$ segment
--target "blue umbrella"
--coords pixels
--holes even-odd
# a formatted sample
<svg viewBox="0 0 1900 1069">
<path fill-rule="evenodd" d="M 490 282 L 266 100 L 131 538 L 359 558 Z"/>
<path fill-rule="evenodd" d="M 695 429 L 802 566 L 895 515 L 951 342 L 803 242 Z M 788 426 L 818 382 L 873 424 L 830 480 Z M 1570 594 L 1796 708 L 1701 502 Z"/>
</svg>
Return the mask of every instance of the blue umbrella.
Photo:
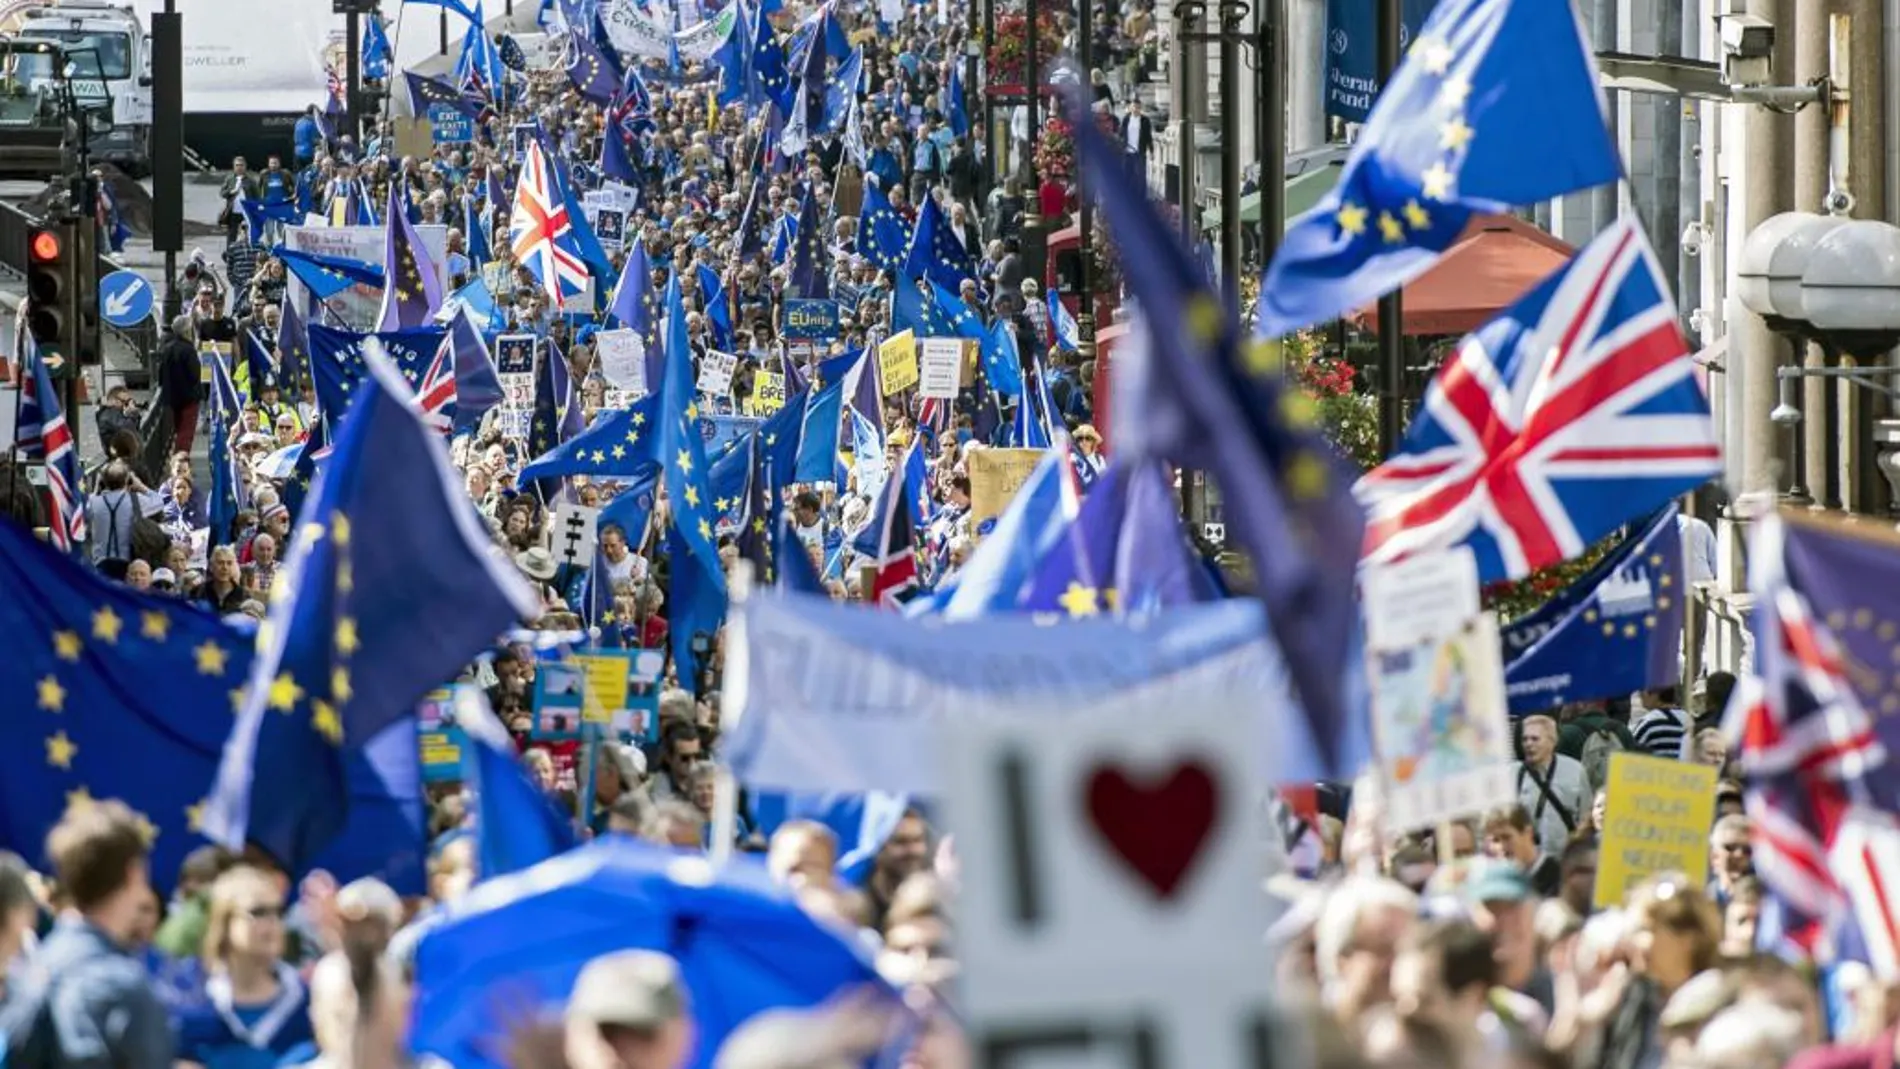
<svg viewBox="0 0 1900 1069">
<path fill-rule="evenodd" d="M 419 944 L 411 1048 L 441 1057 L 460 1067 L 503 1066 L 508 1028 L 539 1007 L 557 1013 L 587 960 L 629 947 L 665 951 L 680 961 L 697 1030 L 694 1067 L 709 1067 L 722 1041 L 747 1019 L 770 1009 L 813 1007 L 843 989 L 880 983 L 865 949 L 851 935 L 826 927 L 804 913 L 755 860 L 739 858 L 716 871 L 704 858 L 611 834 L 525 870 L 482 883 L 452 907 Z"/>
</svg>

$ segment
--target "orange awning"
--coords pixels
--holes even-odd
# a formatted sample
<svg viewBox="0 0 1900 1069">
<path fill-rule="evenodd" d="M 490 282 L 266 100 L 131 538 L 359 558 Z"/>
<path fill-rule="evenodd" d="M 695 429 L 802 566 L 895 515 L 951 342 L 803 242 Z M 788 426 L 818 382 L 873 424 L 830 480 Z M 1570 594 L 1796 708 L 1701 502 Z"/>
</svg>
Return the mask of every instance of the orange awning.
<svg viewBox="0 0 1900 1069">
<path fill-rule="evenodd" d="M 1531 224 L 1508 214 L 1475 218 L 1458 241 L 1430 270 L 1403 288 L 1403 333 L 1407 335 L 1461 335 L 1471 332 L 1566 263 L 1574 253 L 1574 247 Z M 1377 329 L 1377 305 L 1357 315 L 1367 329 Z"/>
</svg>

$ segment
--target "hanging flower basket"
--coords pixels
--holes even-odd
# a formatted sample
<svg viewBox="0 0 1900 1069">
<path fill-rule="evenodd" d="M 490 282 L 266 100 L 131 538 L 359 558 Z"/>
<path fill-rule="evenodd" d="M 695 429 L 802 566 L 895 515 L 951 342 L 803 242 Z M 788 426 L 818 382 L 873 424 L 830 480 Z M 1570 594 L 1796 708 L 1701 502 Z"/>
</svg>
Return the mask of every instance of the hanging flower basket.
<svg viewBox="0 0 1900 1069">
<path fill-rule="evenodd" d="M 1012 97 L 1026 95 L 1026 87 L 1032 79 L 1026 62 L 1028 50 L 1028 19 L 1022 14 L 1005 14 L 996 17 L 995 34 L 987 53 L 987 93 L 992 96 Z M 1062 33 L 1053 12 L 1044 11 L 1039 13 L 1037 21 L 1039 62 L 1036 67 L 1039 73 L 1046 72 L 1058 55 Z"/>
</svg>

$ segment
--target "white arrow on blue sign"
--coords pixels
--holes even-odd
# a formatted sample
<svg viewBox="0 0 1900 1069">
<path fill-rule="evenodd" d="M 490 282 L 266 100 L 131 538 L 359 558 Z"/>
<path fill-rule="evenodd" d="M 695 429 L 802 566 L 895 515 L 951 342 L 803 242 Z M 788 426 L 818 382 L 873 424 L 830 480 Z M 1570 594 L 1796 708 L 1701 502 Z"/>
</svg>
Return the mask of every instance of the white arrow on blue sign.
<svg viewBox="0 0 1900 1069">
<path fill-rule="evenodd" d="M 105 321 L 116 327 L 129 327 L 144 321 L 152 315 L 155 301 L 155 292 L 150 282 L 134 271 L 120 270 L 103 277 L 99 283 L 99 293 L 101 314 Z"/>
</svg>

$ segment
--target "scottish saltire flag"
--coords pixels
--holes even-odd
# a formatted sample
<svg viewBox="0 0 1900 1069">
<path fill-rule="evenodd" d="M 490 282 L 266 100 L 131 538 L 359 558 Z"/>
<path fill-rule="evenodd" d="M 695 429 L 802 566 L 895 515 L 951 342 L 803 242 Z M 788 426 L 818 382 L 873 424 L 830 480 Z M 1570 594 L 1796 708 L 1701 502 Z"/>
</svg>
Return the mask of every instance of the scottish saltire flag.
<svg viewBox="0 0 1900 1069">
<path fill-rule="evenodd" d="M 500 100 L 506 77 L 506 67 L 486 30 L 481 3 L 477 0 L 475 7 L 475 14 L 465 35 L 455 69 L 458 84 L 469 91 L 491 99 Z"/>
<path fill-rule="evenodd" d="M 844 410 L 844 398 L 848 384 L 846 375 L 832 381 L 814 384 L 801 415 L 800 439 L 795 461 L 792 481 L 803 483 L 834 482 Z M 857 355 L 860 362 L 868 359 L 868 351 Z"/>
<path fill-rule="evenodd" d="M 364 78 L 380 81 L 388 79 L 393 61 L 393 50 L 382 23 L 381 15 L 371 14 L 366 23 L 361 51 L 361 73 Z"/>
<path fill-rule="evenodd" d="M 431 323 L 442 302 L 442 283 L 438 270 L 404 209 L 404 195 L 399 185 L 393 181 L 390 185 L 385 238 L 384 269 L 385 284 L 378 331 L 393 331 L 423 327 Z"/>
<path fill-rule="evenodd" d="M 977 532 L 982 539 L 949 591 L 940 591 L 940 610 L 947 620 L 967 620 L 1000 612 L 1013 611 L 1042 558 L 1056 546 L 1080 513 L 1081 491 L 1070 477 L 1073 469 L 1056 450 L 1043 455 L 1042 459 L 990 529 Z"/>
<path fill-rule="evenodd" d="M 552 303 L 558 306 L 569 296 L 585 290 L 588 273 L 563 194 L 557 185 L 554 171 L 538 140 L 530 143 L 521 170 L 510 219 L 510 237 L 514 257 L 529 270 Z"/>
<path fill-rule="evenodd" d="M 348 331 L 314 324 L 305 328 L 310 350 L 310 369 L 320 408 L 326 418 L 332 421 L 340 420 L 350 407 L 358 386 L 368 376 L 364 354 L 367 341 L 374 338 L 386 358 L 396 365 L 400 373 L 413 388 L 418 388 L 446 333 L 445 327 L 434 327 L 370 334 Z"/>
<path fill-rule="evenodd" d="M 1716 433 L 1667 289 L 1639 223 L 1628 217 L 1600 234 L 1567 265 L 1465 340 L 1440 369 L 1398 451 L 1361 480 L 1356 491 L 1370 511 L 1364 558 L 1375 565 L 1427 550 L 1468 543 L 1477 556 L 1481 581 L 1515 579 L 1572 557 L 1628 520 L 1648 513 L 1722 472 Z"/>
<path fill-rule="evenodd" d="M 918 539 L 913 520 L 915 509 L 910 499 L 906 479 L 886 477 L 874 504 L 869 524 L 853 543 L 853 550 L 869 561 L 876 571 L 871 588 L 862 593 L 866 602 L 889 608 L 898 608 L 921 588 L 917 557 Z"/>
<path fill-rule="evenodd" d="M 578 843 L 573 820 L 554 805 L 554 800 L 536 785 L 521 762 L 510 735 L 492 711 L 483 692 L 475 686 L 459 686 L 454 693 L 455 720 L 469 741 L 463 749 L 463 779 L 473 791 L 478 877 L 484 880 L 517 871 L 563 853 Z"/>
<path fill-rule="evenodd" d="M 1080 344 L 1079 327 L 1077 321 L 1064 304 L 1058 291 L 1052 288 L 1046 293 L 1046 302 L 1056 341 L 1061 350 L 1067 352 L 1078 351 Z"/>
<path fill-rule="evenodd" d="M 672 520 L 666 531 L 672 570 L 670 638 L 679 681 L 690 690 L 699 691 L 699 655 L 695 648 L 696 636 L 703 634 L 709 641 L 724 614 L 726 599 L 724 572 L 713 538 L 713 500 L 708 484 L 708 466 L 699 426 L 690 347 L 677 274 L 673 275 L 666 292 L 665 372 L 662 376 L 658 417 L 659 451 Z"/>
<path fill-rule="evenodd" d="M 861 210 L 857 251 L 877 269 L 895 274 L 904 262 L 910 241 L 909 228 L 893 209 L 886 194 L 875 185 L 866 182 Z"/>
<path fill-rule="evenodd" d="M 496 551 L 461 486 L 441 438 L 420 419 L 408 385 L 376 345 L 366 356 L 368 376 L 336 434 L 333 453 L 304 507 L 283 565 L 285 580 L 273 594 L 250 678 L 204 817 L 208 836 L 234 849 L 253 842 L 295 872 L 342 831 L 350 804 L 343 763 L 388 730 L 401 731 L 414 751 L 414 706 L 431 690 L 447 682 L 512 623 L 538 615 L 540 601 L 512 565 Z"/>
<path fill-rule="evenodd" d="M 1139 178 L 1129 172 L 1120 148 L 1109 143 L 1088 117 L 1086 102 L 1072 97 L 1069 112 L 1080 159 L 1122 255 L 1128 290 L 1142 310 L 1129 351 L 1117 354 L 1118 396 L 1142 398 L 1139 406 L 1125 406 L 1111 436 L 1125 460 L 1163 459 L 1180 467 L 1210 470 L 1220 483 L 1228 524 L 1254 559 L 1256 583 L 1321 765 L 1351 776 L 1366 732 L 1364 703 L 1348 691 L 1360 625 L 1355 588 L 1364 514 L 1351 496 L 1346 468 L 1278 361 L 1278 348 L 1263 338 L 1245 338 L 1235 312 L 1149 200 Z"/>
<path fill-rule="evenodd" d="M 928 278 L 954 292 L 959 291 L 962 281 L 974 278 L 974 260 L 971 251 L 966 249 L 951 227 L 949 219 L 934 197 L 928 197 L 921 208 L 903 268 L 904 274 L 911 278 Z"/>
<path fill-rule="evenodd" d="M 29 332 L 19 331 L 21 364 L 28 373 L 21 375 L 14 445 L 24 459 L 44 462 L 51 514 L 48 518 L 49 537 L 54 547 L 70 552 L 86 539 L 87 531 L 76 444 L 48 368 Z"/>
<path fill-rule="evenodd" d="M 356 285 L 384 286 L 384 274 L 379 266 L 362 261 L 302 252 L 286 248 L 281 248 L 272 254 L 281 261 L 289 272 L 319 301 L 327 300 Z"/>
<path fill-rule="evenodd" d="M 656 466 L 658 458 L 657 418 L 659 395 L 650 393 L 625 409 L 604 412 L 585 430 L 532 460 L 519 474 L 518 481 L 524 485 L 539 479 L 576 475 L 587 475 L 631 479 Z"/>
<path fill-rule="evenodd" d="M 1257 329 L 1272 338 L 1355 310 L 1423 273 L 1458 238 L 1474 213 L 1499 212 L 1617 180 L 1624 170 L 1604 119 L 1597 72 L 1571 5 L 1513 0 L 1441 0 L 1372 108 L 1333 191 L 1291 225 L 1262 283 Z"/>
<path fill-rule="evenodd" d="M 1506 690 L 1511 713 L 1521 715 L 1587 700 L 1615 697 L 1679 682 L 1683 616 L 1687 597 L 1676 508 L 1671 503 L 1577 580 L 1535 611 L 1515 618 L 1501 628 Z"/>
<path fill-rule="evenodd" d="M 1754 824 L 1754 868 L 1771 894 L 1783 945 L 1824 961 L 1832 957 L 1846 929 L 1856 929 L 1870 960 L 1891 970 L 1900 956 L 1893 918 L 1900 915 L 1900 863 L 1892 814 L 1900 788 L 1879 714 L 1893 704 L 1885 673 L 1896 647 L 1892 601 L 1900 592 L 1900 544 L 1889 534 L 1851 530 L 1816 520 L 1771 514 L 1756 521 L 1749 545 L 1749 587 L 1755 597 L 1756 673 L 1741 680 L 1724 721 L 1744 779 L 1746 808 Z M 1879 695 L 1880 705 L 1866 705 L 1862 694 Z"/>
</svg>

